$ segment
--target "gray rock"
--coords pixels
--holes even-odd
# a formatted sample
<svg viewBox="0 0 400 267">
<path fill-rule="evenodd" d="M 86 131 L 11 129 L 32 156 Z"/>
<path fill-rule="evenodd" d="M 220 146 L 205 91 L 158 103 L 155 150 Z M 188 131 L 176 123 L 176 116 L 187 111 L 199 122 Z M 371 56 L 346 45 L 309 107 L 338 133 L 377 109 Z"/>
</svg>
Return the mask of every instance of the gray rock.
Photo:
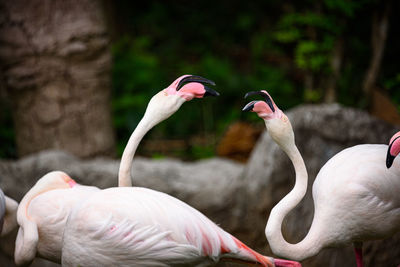
<svg viewBox="0 0 400 267">
<path fill-rule="evenodd" d="M 294 170 L 288 158 L 265 132 L 258 142 L 246 166 L 228 160 L 217 158 L 189 163 L 174 159 L 153 160 L 141 158 L 134 159 L 133 185 L 146 187 L 165 192 L 182 200 L 203 212 L 207 216 L 250 246 L 267 255 L 271 255 L 264 232 L 265 225 L 270 211 L 275 204 L 290 191 L 294 183 Z M 342 107 L 338 105 L 317 105 L 315 106 L 301 106 L 287 112 L 296 135 L 296 142 L 305 160 L 310 179 L 307 196 L 296 209 L 287 216 L 283 229 L 287 240 L 294 243 L 300 241 L 306 234 L 310 226 L 313 214 L 313 204 L 311 196 L 311 187 L 315 176 L 328 159 L 344 148 L 363 143 L 387 143 L 396 128 L 370 116 L 366 113 L 355 109 Z M 82 161 L 75 157 L 60 151 L 46 151 L 15 161 L 0 161 L 0 186 L 7 195 L 19 200 L 38 179 L 46 173 L 53 170 L 63 170 L 82 184 L 93 185 L 103 188 L 116 186 L 119 161 L 103 158 Z M 382 241 L 369 242 L 365 244 L 365 266 L 397 266 L 400 262 L 400 233 L 392 238 Z M 326 249 L 314 257 L 303 262 L 304 267 L 329 266 L 355 266 L 355 260 L 351 246 L 344 248 Z M 1 242 L 0 266 L 12 266 L 13 236 Z M 45 261 L 35 261 L 34 266 L 56 266 Z"/>
<path fill-rule="evenodd" d="M 135 158 L 133 166 L 133 185 L 150 188 L 170 194 L 190 204 L 197 209 L 213 213 L 220 213 L 220 207 L 223 207 L 240 185 L 239 176 L 243 170 L 244 166 L 225 159 L 217 158 L 189 163 L 174 159 L 152 160 L 141 158 Z M 92 185 L 102 188 L 117 186 L 117 177 L 119 165 L 119 161 L 110 159 L 100 158 L 92 160 L 81 160 L 71 155 L 61 151 L 45 151 L 40 153 L 29 156 L 17 161 L 0 161 L 0 186 L 6 194 L 19 201 L 38 179 L 48 172 L 54 170 L 61 170 L 67 173 L 81 184 Z M 16 231 L 6 239 L 1 240 L 0 266 L 13 266 L 12 259 Z M 49 267 L 58 265 L 37 258 L 32 266 L 44 266 Z"/>
</svg>

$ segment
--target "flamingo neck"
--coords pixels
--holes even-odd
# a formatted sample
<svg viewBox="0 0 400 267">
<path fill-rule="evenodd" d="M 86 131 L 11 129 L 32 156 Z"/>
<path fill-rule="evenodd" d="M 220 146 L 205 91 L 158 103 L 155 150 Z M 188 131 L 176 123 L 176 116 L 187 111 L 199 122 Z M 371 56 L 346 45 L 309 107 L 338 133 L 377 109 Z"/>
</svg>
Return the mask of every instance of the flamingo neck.
<svg viewBox="0 0 400 267">
<path fill-rule="evenodd" d="M 294 188 L 272 209 L 265 231 L 267 238 L 273 252 L 277 255 L 295 260 L 302 260 L 318 253 L 320 246 L 318 241 L 314 232 L 313 225 L 306 237 L 300 242 L 296 244 L 289 244 L 284 238 L 282 234 L 282 223 L 287 214 L 298 205 L 306 193 L 307 188 L 308 176 L 304 161 L 294 141 L 294 137 L 284 141 L 277 142 L 280 147 L 289 157 L 294 167 L 296 175 Z"/>
<path fill-rule="evenodd" d="M 127 144 L 122 156 L 119 170 L 118 179 L 118 187 L 132 187 L 131 174 L 131 170 L 134 156 L 138 146 L 141 141 L 147 132 L 153 128 L 157 123 L 150 117 L 145 114 L 141 121 L 139 123 L 130 137 Z"/>
</svg>

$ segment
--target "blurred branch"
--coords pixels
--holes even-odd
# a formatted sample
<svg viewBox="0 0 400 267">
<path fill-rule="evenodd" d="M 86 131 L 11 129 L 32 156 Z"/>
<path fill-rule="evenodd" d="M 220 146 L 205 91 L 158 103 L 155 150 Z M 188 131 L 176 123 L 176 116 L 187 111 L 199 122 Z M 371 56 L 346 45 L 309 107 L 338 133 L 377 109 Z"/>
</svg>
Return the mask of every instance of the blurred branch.
<svg viewBox="0 0 400 267">
<path fill-rule="evenodd" d="M 343 46 L 344 40 L 340 37 L 339 37 L 335 44 L 332 55 L 331 62 L 332 73 L 328 79 L 326 89 L 325 97 L 324 102 L 328 103 L 332 103 L 337 101 L 337 95 L 336 88 L 339 77 L 343 59 L 343 50 L 344 52 Z"/>
<path fill-rule="evenodd" d="M 391 1 L 385 1 L 384 11 L 376 10 L 374 13 L 372 24 L 371 40 L 372 50 L 372 55 L 369 68 L 365 76 L 364 81 L 362 87 L 365 97 L 366 96 L 368 105 L 370 103 L 370 99 L 372 95 L 372 90 L 376 83 L 376 80 L 380 70 L 382 59 L 384 52 L 387 36 L 389 24 L 389 20 L 391 9 Z"/>
</svg>

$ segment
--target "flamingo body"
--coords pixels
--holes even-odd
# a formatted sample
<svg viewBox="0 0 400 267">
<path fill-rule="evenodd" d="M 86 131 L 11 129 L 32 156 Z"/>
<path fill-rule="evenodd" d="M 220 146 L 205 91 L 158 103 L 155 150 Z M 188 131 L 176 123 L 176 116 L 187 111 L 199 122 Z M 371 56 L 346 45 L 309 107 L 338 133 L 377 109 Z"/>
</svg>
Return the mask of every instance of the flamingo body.
<svg viewBox="0 0 400 267">
<path fill-rule="evenodd" d="M 317 228 L 320 235 L 324 236 L 324 246 L 337 246 L 354 242 L 385 238 L 400 230 L 400 163 L 395 161 L 391 168 L 387 170 L 385 163 L 388 145 L 376 145 L 366 144 L 352 147 L 344 150 L 337 154 L 324 165 L 316 177 L 313 187 L 313 195 L 315 206 L 314 220 L 311 229 Z"/>
<path fill-rule="evenodd" d="M 79 185 L 66 174 L 59 171 L 55 171 L 47 174 L 38 180 L 37 182 L 26 194 L 18 207 L 17 216 L 19 227 L 15 248 L 15 260 L 18 265 L 27 265 L 37 256 L 59 263 L 61 263 L 61 255 L 62 239 L 65 225 L 70 212 L 75 205 L 80 203 L 91 194 L 101 189 L 95 187 Z"/>
<path fill-rule="evenodd" d="M 400 230 L 400 163 L 393 160 L 400 152 L 400 132 L 394 135 L 390 141 L 389 145 L 358 145 L 344 150 L 333 157 L 322 167 L 315 180 L 313 187 L 313 194 L 315 210 L 312 224 L 308 233 L 303 240 L 295 244 L 288 243 L 284 238 L 281 231 L 282 223 L 286 215 L 299 203 L 306 193 L 308 176 L 304 161 L 296 146 L 293 129 L 287 116 L 277 107 L 268 93 L 264 90 L 256 92 L 249 92 L 246 96 L 258 94 L 264 97 L 265 101 L 253 101 L 244 106 L 243 111 L 255 111 L 264 121 L 269 134 L 272 138 L 288 156 L 292 162 L 296 175 L 296 181 L 294 187 L 271 211 L 265 231 L 266 236 L 273 252 L 277 255 L 297 260 L 303 260 L 317 254 L 322 248 L 340 246 L 353 243 L 356 255 L 357 266 L 362 267 L 362 241 L 385 238 Z"/>
<path fill-rule="evenodd" d="M 91 194 L 101 189 L 95 187 L 76 184 L 72 188 L 64 189 L 57 189 L 45 192 L 32 199 L 27 209 L 27 216 L 36 222 L 39 235 L 39 239 L 37 245 L 37 252 L 39 256 L 54 262 L 61 263 L 61 253 L 63 232 L 69 214 L 75 205 L 80 203 Z"/>
<path fill-rule="evenodd" d="M 208 95 L 220 95 L 208 86 L 216 83 L 199 76 L 185 75 L 175 80 L 170 86 L 153 96 L 148 105 L 142 119 L 129 139 L 122 156 L 119 172 L 118 187 L 106 189 L 91 195 L 85 202 L 75 206 L 68 219 L 64 231 L 62 253 L 62 266 L 188 266 L 206 266 L 213 265 L 221 259 L 244 261 L 249 264 L 258 264 L 264 266 L 302 266 L 296 262 L 269 258 L 257 253 L 223 230 L 198 211 L 181 201 L 164 193 L 139 187 L 132 187 L 131 177 L 132 161 L 139 142 L 150 129 L 176 112 L 183 103 L 194 98 L 201 98 Z"/>
<path fill-rule="evenodd" d="M 66 266 L 171 266 L 208 266 L 213 264 L 221 258 L 229 258 L 247 261 L 262 262 L 264 266 L 273 266 L 273 260 L 263 256 L 249 249 L 235 238 L 223 230 L 198 211 L 181 201 L 161 192 L 139 187 L 126 187 L 124 188 L 110 188 L 95 194 L 71 213 L 64 235 L 64 244 L 62 254 L 62 264 Z"/>
</svg>

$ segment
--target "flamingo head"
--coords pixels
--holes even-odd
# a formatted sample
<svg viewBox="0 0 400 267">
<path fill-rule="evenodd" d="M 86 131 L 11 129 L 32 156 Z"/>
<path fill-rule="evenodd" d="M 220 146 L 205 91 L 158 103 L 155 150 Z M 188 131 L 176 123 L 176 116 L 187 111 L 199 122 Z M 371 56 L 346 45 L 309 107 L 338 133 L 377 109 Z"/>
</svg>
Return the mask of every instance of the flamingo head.
<svg viewBox="0 0 400 267">
<path fill-rule="evenodd" d="M 56 189 L 69 188 L 76 186 L 76 182 L 65 173 L 61 171 L 51 171 L 53 172 L 48 173 L 41 178 L 40 178 L 35 186 L 36 188 L 36 186 L 42 190 L 45 191 Z"/>
<path fill-rule="evenodd" d="M 164 90 L 164 95 L 176 95 L 188 101 L 192 100 L 194 98 L 202 98 L 206 96 L 218 96 L 219 93 L 206 85 L 210 85 L 215 86 L 214 82 L 200 76 L 192 75 L 183 75 L 175 80 L 171 85 Z"/>
<path fill-rule="evenodd" d="M 18 207 L 18 218 L 19 222 L 26 219 L 26 210 L 31 200 L 37 196 L 48 191 L 59 189 L 73 188 L 77 183 L 65 173 L 60 171 L 54 171 L 49 173 L 48 173 L 38 180 L 35 185 L 31 188 L 21 201 L 20 205 Z"/>
<path fill-rule="evenodd" d="M 38 227 L 35 220 L 30 217 L 28 213 L 28 207 L 32 200 L 39 195 L 48 191 L 58 189 L 63 189 L 70 188 L 76 185 L 76 182 L 63 172 L 59 171 L 54 171 L 45 175 L 37 181 L 35 185 L 28 191 L 21 201 L 17 211 L 17 221 L 19 226 L 16 242 L 14 258 L 17 265 L 27 265 L 32 262 L 36 255 L 39 239 L 39 234 Z"/>
<path fill-rule="evenodd" d="M 191 75 L 183 75 L 177 79 L 170 85 L 152 97 L 147 107 L 145 116 L 151 116 L 151 120 L 154 125 L 167 118 L 178 110 L 184 102 L 192 100 L 194 98 L 202 98 L 206 96 L 219 96 L 218 92 L 210 88 L 208 85 L 214 85 L 216 84 L 212 81 L 199 76 Z"/>
<path fill-rule="evenodd" d="M 391 139 L 389 143 L 388 152 L 387 150 L 386 164 L 387 168 L 390 168 L 392 165 L 395 158 L 400 152 L 400 132 L 397 132 Z"/>
<path fill-rule="evenodd" d="M 256 112 L 259 117 L 265 120 L 270 120 L 276 118 L 280 118 L 283 114 L 276 105 L 267 91 L 263 90 L 259 91 L 253 91 L 246 93 L 245 98 L 246 98 L 252 95 L 258 95 L 264 98 L 262 99 L 264 100 L 255 100 L 248 103 L 242 110 L 243 111 L 249 111 Z"/>
<path fill-rule="evenodd" d="M 279 144 L 283 144 L 287 143 L 292 140 L 294 141 L 294 134 L 290 122 L 288 118 L 276 105 L 271 97 L 267 91 L 263 90 L 259 91 L 255 91 L 249 92 L 245 95 L 245 99 L 246 98 L 253 95 L 258 95 L 262 97 L 262 100 L 254 100 L 248 103 L 241 111 L 251 111 L 257 113 L 258 116 L 264 120 L 268 131 L 271 137 Z"/>
</svg>

